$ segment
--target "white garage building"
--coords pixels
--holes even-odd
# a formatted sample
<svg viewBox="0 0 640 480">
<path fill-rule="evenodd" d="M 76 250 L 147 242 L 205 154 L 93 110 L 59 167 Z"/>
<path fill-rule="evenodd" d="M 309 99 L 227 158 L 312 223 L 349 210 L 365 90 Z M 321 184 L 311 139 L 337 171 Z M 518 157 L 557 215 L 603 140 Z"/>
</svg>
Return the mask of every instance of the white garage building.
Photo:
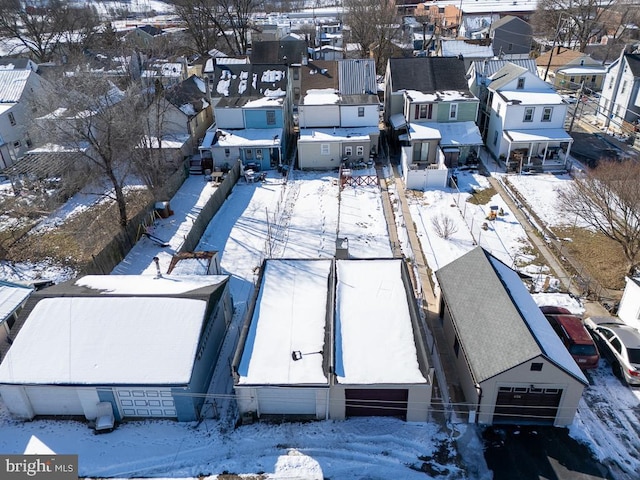
<svg viewBox="0 0 640 480">
<path fill-rule="evenodd" d="M 89 276 L 35 293 L 32 298 L 34 303 L 25 307 L 26 318 L 0 367 L 0 394 L 10 412 L 16 417 L 28 419 L 41 415 L 83 416 L 88 419 L 96 419 L 96 407 L 99 402 L 110 402 L 117 421 L 129 417 L 163 417 L 186 421 L 196 420 L 211 378 L 219 349 L 232 314 L 232 306 L 227 284 L 228 276 L 155 277 L 151 276 L 104 275 Z"/>
</svg>

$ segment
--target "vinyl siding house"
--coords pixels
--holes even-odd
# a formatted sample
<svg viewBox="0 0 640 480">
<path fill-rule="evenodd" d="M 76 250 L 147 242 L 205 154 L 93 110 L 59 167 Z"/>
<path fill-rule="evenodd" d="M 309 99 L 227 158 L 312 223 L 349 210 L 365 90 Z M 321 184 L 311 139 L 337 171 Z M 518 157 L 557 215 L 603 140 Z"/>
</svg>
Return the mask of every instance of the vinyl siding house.
<svg viewBox="0 0 640 480">
<path fill-rule="evenodd" d="M 492 155 L 505 163 L 508 171 L 522 172 L 563 171 L 567 169 L 570 150 L 573 139 L 564 129 L 565 118 L 567 114 L 567 104 L 554 88 L 525 68 L 509 63 L 489 77 L 487 103 L 489 114 L 485 143 Z"/>
<path fill-rule="evenodd" d="M 298 150 L 298 166 L 302 169 L 335 169 L 342 165 L 346 167 L 367 162 L 378 154 L 379 128 L 379 102 L 375 92 L 375 65 L 372 61 L 340 60 L 342 61 L 309 62 L 301 67 L 301 79 L 302 97 L 298 106 L 298 123 L 299 127 Z"/>
<path fill-rule="evenodd" d="M 394 147 L 400 149 L 403 179 L 407 188 L 421 190 L 446 186 L 450 169 L 474 160 L 477 156 L 477 150 L 482 144 L 480 133 L 475 123 L 478 115 L 479 101 L 469 90 L 464 62 L 459 58 L 426 57 L 422 58 L 393 58 L 389 60 L 385 81 L 385 121 L 389 129 Z"/>
<path fill-rule="evenodd" d="M 427 421 L 430 407 L 433 372 L 428 363 L 422 328 L 405 263 L 398 259 L 346 260 L 271 260 L 264 263 L 258 288 L 248 314 L 233 362 L 234 386 L 239 410 L 243 417 L 266 417 L 276 415 L 280 418 L 341 419 L 357 416 L 396 416 L 411 421 Z M 381 288 L 386 295 L 378 295 Z"/>
<path fill-rule="evenodd" d="M 292 118 L 288 92 L 290 88 L 286 66 L 278 65 L 225 64 L 215 65 L 211 92 L 214 108 L 215 124 L 208 130 L 199 150 L 204 157 L 209 156 L 213 159 L 214 170 L 234 164 L 239 159 L 244 166 L 260 170 L 266 170 L 281 167 L 286 161 L 287 155 L 286 148 L 292 129 Z"/>
<path fill-rule="evenodd" d="M 617 315 L 621 320 L 628 324 L 636 327 L 640 326 L 640 279 L 632 277 L 625 277 L 626 282 L 622 297 L 618 308 Z"/>
<path fill-rule="evenodd" d="M 634 54 L 622 53 L 620 57 L 607 68 L 606 76 L 598 106 L 598 117 L 606 126 L 618 131 L 633 132 L 640 123 L 640 55 Z"/>
<path fill-rule="evenodd" d="M 232 307 L 227 276 L 204 275 L 194 276 L 153 276 L 105 275 L 84 277 L 37 292 L 32 296 L 19 319 L 20 327 L 12 346 L 0 365 L 0 393 L 8 410 L 17 418 L 30 419 L 40 415 L 81 416 L 91 420 L 96 418 L 96 407 L 99 402 L 110 402 L 117 420 L 149 417 L 193 421 L 198 419 L 223 339 L 232 315 Z"/>
<path fill-rule="evenodd" d="M 538 307 L 517 273 L 481 248 L 478 247 L 435 272 L 441 289 L 440 316 L 446 340 L 459 375 L 460 385 L 470 409 L 470 421 L 482 424 L 527 424 L 567 426 L 572 423 L 583 391 L 588 381 Z"/>
<path fill-rule="evenodd" d="M 602 88 L 604 79 L 607 69 L 598 61 L 592 58 L 587 54 L 574 50 L 559 46 L 546 52 L 536 58 L 540 78 L 550 83 L 558 89 L 571 90 L 578 90 L 583 82 L 585 88 L 592 90 L 598 91 Z"/>
<path fill-rule="evenodd" d="M 533 33 L 531 25 L 517 16 L 507 15 L 492 23 L 489 29 L 489 37 L 491 40 L 493 51 L 498 58 L 511 60 L 516 59 L 529 59 L 531 51 L 533 37 Z"/>
</svg>

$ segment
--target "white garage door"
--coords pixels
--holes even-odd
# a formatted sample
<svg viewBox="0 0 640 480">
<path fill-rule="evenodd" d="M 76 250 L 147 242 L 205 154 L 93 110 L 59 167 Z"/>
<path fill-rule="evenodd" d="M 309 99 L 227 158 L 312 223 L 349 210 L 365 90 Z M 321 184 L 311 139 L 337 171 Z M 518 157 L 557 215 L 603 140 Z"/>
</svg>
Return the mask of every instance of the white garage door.
<svg viewBox="0 0 640 480">
<path fill-rule="evenodd" d="M 75 387 L 57 386 L 36 387 L 32 386 L 24 388 L 32 407 L 35 415 L 84 415 L 84 411 Z"/>
<path fill-rule="evenodd" d="M 278 414 L 282 415 L 293 414 L 307 414 L 316 415 L 316 389 L 310 388 L 258 388 L 259 414 L 261 415 Z"/>
<path fill-rule="evenodd" d="M 177 417 L 174 401 L 172 397 L 170 389 L 127 389 L 117 388 L 115 392 L 116 399 L 123 417 Z"/>
</svg>

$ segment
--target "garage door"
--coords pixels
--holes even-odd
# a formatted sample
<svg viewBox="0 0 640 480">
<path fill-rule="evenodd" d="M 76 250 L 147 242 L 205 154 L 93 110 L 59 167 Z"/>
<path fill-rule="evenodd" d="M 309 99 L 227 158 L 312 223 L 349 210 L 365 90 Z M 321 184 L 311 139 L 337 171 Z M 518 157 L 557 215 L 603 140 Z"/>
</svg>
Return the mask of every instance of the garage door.
<svg viewBox="0 0 640 480">
<path fill-rule="evenodd" d="M 493 423 L 542 424 L 552 425 L 555 420 L 558 408 L 562 395 L 563 389 L 545 389 L 521 387 L 499 387 L 494 415 Z"/>
<path fill-rule="evenodd" d="M 393 416 L 406 418 L 408 398 L 408 389 L 346 389 L 345 393 L 346 409 L 346 417 L 359 416 Z"/>
<path fill-rule="evenodd" d="M 260 388 L 258 391 L 259 415 L 266 415 L 274 414 L 283 415 L 292 414 L 301 415 L 316 415 L 316 394 L 317 390 L 312 388 Z"/>
<path fill-rule="evenodd" d="M 48 386 L 46 387 L 26 387 L 25 391 L 28 397 L 34 412 L 37 415 L 84 415 L 84 410 L 80 401 L 76 388 L 63 386 Z"/>
<path fill-rule="evenodd" d="M 175 405 L 170 389 L 116 389 L 116 398 L 121 412 L 124 417 L 177 417 Z"/>
</svg>

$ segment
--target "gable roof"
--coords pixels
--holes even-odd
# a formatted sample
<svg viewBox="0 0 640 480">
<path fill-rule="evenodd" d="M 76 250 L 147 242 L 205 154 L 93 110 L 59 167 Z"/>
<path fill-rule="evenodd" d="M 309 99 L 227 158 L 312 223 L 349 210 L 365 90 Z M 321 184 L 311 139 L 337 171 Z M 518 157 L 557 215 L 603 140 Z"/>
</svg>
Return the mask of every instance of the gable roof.
<svg viewBox="0 0 640 480">
<path fill-rule="evenodd" d="M 506 25 L 511 23 L 519 29 L 528 27 L 529 34 L 531 30 L 530 24 L 518 17 L 510 15 L 507 15 L 492 23 L 491 28 L 494 31 Z"/>
<path fill-rule="evenodd" d="M 21 99 L 23 92 L 29 79 L 30 75 L 37 75 L 30 70 L 0 70 L 0 103 L 16 103 Z"/>
<path fill-rule="evenodd" d="M 153 36 L 161 35 L 164 31 L 152 25 L 145 25 L 143 26 L 138 26 L 137 29 L 142 31 L 152 36 Z"/>
<path fill-rule="evenodd" d="M 491 81 L 490 86 L 491 90 L 497 90 L 517 78 L 518 78 L 528 71 L 527 69 L 521 66 L 508 62 L 505 65 L 492 75 L 489 77 Z"/>
<path fill-rule="evenodd" d="M 480 247 L 478 247 L 438 270 L 436 274 L 459 339 L 475 381 L 482 382 L 521 364 L 542 356 L 586 386 L 588 381 L 549 324 L 524 285 L 517 273 Z"/>
<path fill-rule="evenodd" d="M 332 89 L 337 91 L 339 87 L 338 64 L 336 61 L 331 61 L 313 60 L 300 67 L 301 98 L 310 90 L 323 89 Z"/>
<path fill-rule="evenodd" d="M 275 40 L 261 41 L 253 43 L 250 58 L 251 64 L 278 64 L 283 65 L 298 64 L 302 63 L 302 58 L 307 52 L 307 45 L 305 40 L 288 39 L 286 40 Z"/>
<path fill-rule="evenodd" d="M 211 89 L 211 97 L 236 97 L 240 96 L 259 97 L 276 97 L 285 96 L 287 89 L 287 67 L 280 64 L 215 64 L 213 71 L 213 85 Z"/>
<path fill-rule="evenodd" d="M 512 59 L 508 60 L 498 59 L 490 59 L 472 62 L 468 72 L 471 74 L 475 73 L 477 77 L 485 74 L 488 78 L 494 74 L 509 63 L 525 68 L 534 75 L 538 76 L 537 66 L 535 60 L 529 58 L 527 59 Z"/>
<path fill-rule="evenodd" d="M 33 287 L 22 285 L 0 280 L 0 324 L 14 313 L 29 297 L 34 291 Z"/>
<path fill-rule="evenodd" d="M 449 90 L 470 91 L 467 82 L 464 61 L 456 57 L 415 57 L 413 58 L 389 58 L 389 66 L 391 73 L 391 79 L 393 91 L 397 91 L 409 89 L 420 91 L 424 93 L 430 93 L 438 91 Z"/>
<path fill-rule="evenodd" d="M 556 68 L 565 66 L 571 62 L 581 57 L 591 58 L 588 55 L 578 51 L 563 47 L 555 47 L 555 48 L 544 53 L 537 57 L 536 60 L 538 67 L 545 68 L 549 65 L 549 58 L 551 57 L 550 69 L 555 70 Z"/>
<path fill-rule="evenodd" d="M 339 90 L 343 95 L 360 94 L 366 93 L 371 94 L 377 94 L 376 68 L 374 59 L 343 59 L 337 61 L 338 68 Z"/>
<path fill-rule="evenodd" d="M 625 54 L 624 57 L 631 70 L 634 77 L 640 77 L 640 54 Z"/>
</svg>

